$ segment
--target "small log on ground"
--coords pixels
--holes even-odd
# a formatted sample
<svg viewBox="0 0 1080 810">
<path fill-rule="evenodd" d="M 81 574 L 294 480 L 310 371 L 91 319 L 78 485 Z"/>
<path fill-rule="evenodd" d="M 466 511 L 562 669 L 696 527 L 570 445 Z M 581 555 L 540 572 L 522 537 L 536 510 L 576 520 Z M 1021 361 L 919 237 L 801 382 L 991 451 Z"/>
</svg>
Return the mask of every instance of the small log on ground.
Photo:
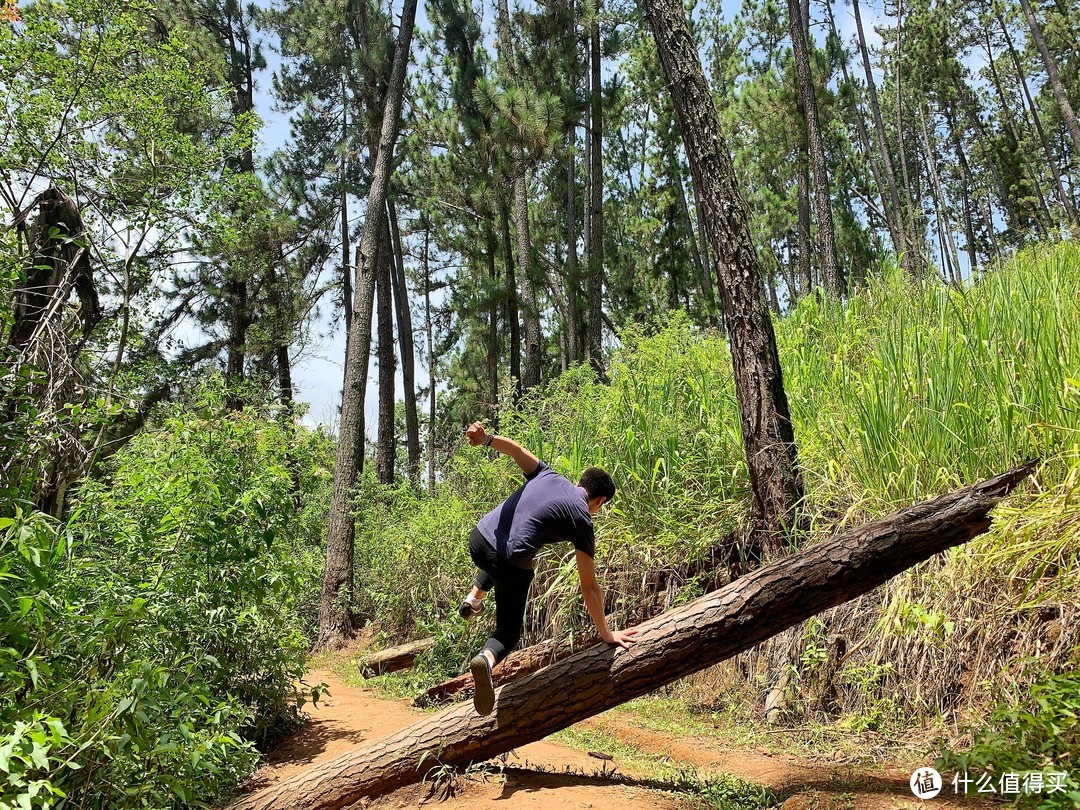
<svg viewBox="0 0 1080 810">
<path fill-rule="evenodd" d="M 375 797 L 423 779 L 432 768 L 483 761 L 534 741 L 742 652 L 814 615 L 867 592 L 914 565 L 984 532 L 990 525 L 989 511 L 1032 471 L 1035 463 L 915 506 L 826 540 L 754 571 L 702 598 L 642 623 L 638 641 L 628 650 L 601 644 L 575 654 L 540 671 L 498 688 L 493 714 L 479 717 L 468 703 L 452 707 L 319 766 L 308 769 L 235 803 L 234 810 L 338 810 L 366 797 Z"/>
<path fill-rule="evenodd" d="M 419 654 L 433 647 L 436 639 L 431 637 L 399 645 L 360 657 L 358 664 L 361 673 L 365 679 L 388 673 L 411 668 Z"/>
<path fill-rule="evenodd" d="M 501 686 L 552 664 L 599 642 L 599 637 L 593 637 L 575 646 L 565 641 L 558 642 L 549 640 L 513 652 L 495 667 L 492 673 L 494 685 Z M 473 679 L 471 673 L 467 673 L 433 686 L 414 700 L 414 705 L 424 707 L 449 700 L 465 690 L 473 687 Z"/>
</svg>

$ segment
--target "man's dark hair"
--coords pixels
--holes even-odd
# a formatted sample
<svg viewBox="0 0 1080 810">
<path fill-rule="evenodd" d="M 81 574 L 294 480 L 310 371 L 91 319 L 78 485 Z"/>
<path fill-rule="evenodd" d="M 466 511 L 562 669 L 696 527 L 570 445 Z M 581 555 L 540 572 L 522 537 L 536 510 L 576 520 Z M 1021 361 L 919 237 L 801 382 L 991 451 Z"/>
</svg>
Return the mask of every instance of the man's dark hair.
<svg viewBox="0 0 1080 810">
<path fill-rule="evenodd" d="M 598 496 L 604 496 L 607 502 L 613 500 L 616 490 L 613 479 L 606 471 L 599 467 L 594 466 L 585 470 L 581 475 L 578 485 L 586 490 L 589 500 Z"/>
</svg>

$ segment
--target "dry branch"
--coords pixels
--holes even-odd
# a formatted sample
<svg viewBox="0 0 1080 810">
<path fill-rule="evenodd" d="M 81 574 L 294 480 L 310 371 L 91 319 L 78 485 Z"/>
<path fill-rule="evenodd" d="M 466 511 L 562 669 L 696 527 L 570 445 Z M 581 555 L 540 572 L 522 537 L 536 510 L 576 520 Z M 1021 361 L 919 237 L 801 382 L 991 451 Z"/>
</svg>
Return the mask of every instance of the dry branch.
<svg viewBox="0 0 1080 810">
<path fill-rule="evenodd" d="M 479 717 L 468 704 L 453 707 L 240 800 L 232 810 L 335 810 L 423 779 L 427 771 L 440 765 L 460 766 L 490 758 L 536 740 L 735 655 L 812 616 L 865 593 L 912 566 L 984 532 L 990 525 L 989 511 L 1033 470 L 1033 461 L 1013 471 L 917 505 L 839 535 L 759 569 L 695 601 L 643 623 L 638 641 L 628 651 L 599 644 L 498 689 L 494 713 Z"/>
</svg>

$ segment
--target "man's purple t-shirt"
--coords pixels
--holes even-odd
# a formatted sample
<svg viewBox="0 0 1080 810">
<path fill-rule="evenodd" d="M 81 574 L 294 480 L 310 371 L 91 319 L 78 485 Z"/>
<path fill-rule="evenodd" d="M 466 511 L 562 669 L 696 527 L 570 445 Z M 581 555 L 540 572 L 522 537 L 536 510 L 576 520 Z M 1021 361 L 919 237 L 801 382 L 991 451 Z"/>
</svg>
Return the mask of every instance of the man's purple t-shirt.
<svg viewBox="0 0 1080 810">
<path fill-rule="evenodd" d="M 479 522 L 477 529 L 498 551 L 499 556 L 522 568 L 533 568 L 533 559 L 542 546 L 562 540 L 570 541 L 575 548 L 593 557 L 595 552 L 594 528 L 585 492 L 541 461 L 535 472 L 525 476 L 526 481 L 518 490 Z"/>
</svg>

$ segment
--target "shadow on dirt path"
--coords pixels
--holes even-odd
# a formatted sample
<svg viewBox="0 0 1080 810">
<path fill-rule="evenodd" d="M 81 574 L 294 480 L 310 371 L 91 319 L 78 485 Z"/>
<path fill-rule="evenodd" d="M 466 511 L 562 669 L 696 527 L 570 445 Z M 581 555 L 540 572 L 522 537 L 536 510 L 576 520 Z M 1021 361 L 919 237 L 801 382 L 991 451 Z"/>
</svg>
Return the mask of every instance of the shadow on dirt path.
<svg viewBox="0 0 1080 810">
<path fill-rule="evenodd" d="M 452 779 L 431 780 L 355 806 L 396 810 L 427 804 L 446 810 L 471 810 L 478 806 L 556 810 L 563 808 L 590 808 L 594 810 L 680 810 L 706 806 L 690 797 L 670 791 L 671 785 L 635 772 L 628 764 L 601 751 L 587 752 L 543 740 L 521 748 L 501 760 Z M 891 810 L 932 805 L 936 808 L 979 808 L 993 805 L 943 796 L 930 802 L 920 802 L 910 792 L 907 773 L 896 769 L 875 770 L 853 766 L 813 763 L 751 750 L 724 748 L 712 740 L 670 736 L 634 726 L 621 717 L 602 715 L 579 724 L 578 728 L 597 731 L 650 757 L 661 760 L 672 772 L 685 771 L 703 779 L 715 774 L 728 773 L 773 789 L 787 810 Z M 316 669 L 304 679 L 310 683 L 327 682 L 330 694 L 309 710 L 311 723 L 277 747 L 245 786 L 245 792 L 261 789 L 367 742 L 382 737 L 424 715 L 404 701 L 386 700 L 367 690 L 346 685 L 332 672 Z"/>
</svg>

